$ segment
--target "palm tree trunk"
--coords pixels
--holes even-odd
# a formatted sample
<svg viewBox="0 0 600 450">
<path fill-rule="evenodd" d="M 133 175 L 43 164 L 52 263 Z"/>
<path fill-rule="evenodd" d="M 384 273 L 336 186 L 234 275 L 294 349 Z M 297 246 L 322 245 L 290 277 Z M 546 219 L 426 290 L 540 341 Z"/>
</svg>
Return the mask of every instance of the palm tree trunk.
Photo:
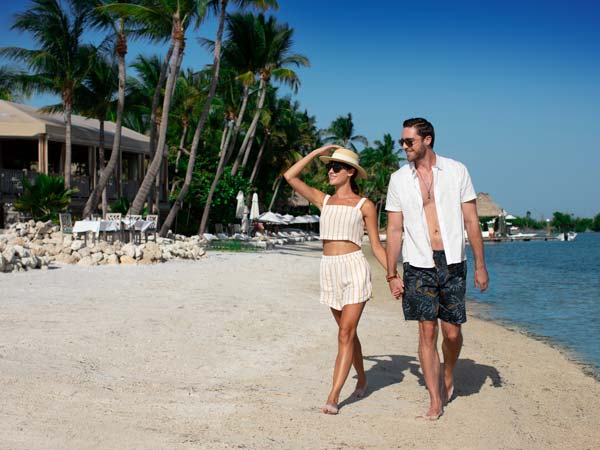
<svg viewBox="0 0 600 450">
<path fill-rule="evenodd" d="M 177 198 L 171 208 L 167 217 L 163 223 L 160 232 L 160 236 L 165 237 L 183 203 L 183 201 L 191 183 L 197 151 L 204 125 L 205 125 L 216 90 L 220 68 L 222 38 L 228 0 L 222 0 L 214 52 L 213 73 L 208 95 L 206 100 L 198 123 L 194 135 L 184 182 Z M 221 150 L 220 160 L 225 157 L 225 152 Z"/>
<path fill-rule="evenodd" d="M 249 181 L 250 185 L 252 185 L 258 172 L 258 168 L 259 168 L 263 153 L 266 146 L 266 144 L 269 138 L 269 134 L 266 134 L 264 138 L 255 162 Z"/>
<path fill-rule="evenodd" d="M 244 85 L 244 87 L 241 106 L 237 117 L 233 131 L 233 137 L 230 141 L 227 147 L 227 155 L 226 162 L 228 161 L 234 150 L 236 142 L 241 126 L 247 105 L 248 100 L 249 96 L 249 90 L 248 86 Z M 241 157 L 239 152 L 236 158 L 236 163 Z"/>
<path fill-rule="evenodd" d="M 89 215 L 97 207 L 101 194 L 105 189 L 119 159 L 121 134 L 123 114 L 125 98 L 126 73 L 125 56 L 127 51 L 126 36 L 123 32 L 117 35 L 117 42 L 115 48 L 117 54 L 118 66 L 118 91 L 117 114 L 115 126 L 115 131 L 111 153 L 111 156 L 106 166 L 103 170 L 99 180 L 89 197 L 84 208 L 83 215 L 85 217 Z M 116 176 L 120 179 L 120 172 Z"/>
<path fill-rule="evenodd" d="M 65 150 L 64 173 L 64 180 L 66 189 L 70 189 L 71 185 L 71 172 L 72 150 L 72 140 L 71 136 L 72 132 L 72 120 L 71 116 L 72 112 L 72 105 L 70 101 L 66 101 L 64 105 L 65 117 Z"/>
<path fill-rule="evenodd" d="M 182 149 L 184 148 L 185 139 L 187 134 L 188 128 L 188 121 L 184 122 L 184 127 L 182 133 L 176 159 L 175 166 L 175 173 L 178 173 L 178 166 L 180 158 L 182 153 Z"/>
<path fill-rule="evenodd" d="M 167 70 L 169 67 L 169 63 L 173 54 L 174 45 L 174 41 L 171 40 L 167 53 L 161 67 L 161 69 L 153 97 L 150 119 L 149 150 L 149 155 L 150 159 L 153 159 L 156 149 L 156 136 L 159 129 L 157 115 L 163 85 L 164 85 L 167 74 Z M 159 196 L 155 189 L 154 193 L 152 189 L 147 200 L 149 204 L 154 202 L 153 197 Z"/>
<path fill-rule="evenodd" d="M 215 176 L 209 190 L 199 228 L 198 233 L 200 236 L 205 232 L 210 212 L 211 205 L 215 190 L 217 185 L 224 171 L 224 165 L 225 154 L 222 154 L 220 158 Z"/>
<path fill-rule="evenodd" d="M 271 211 L 278 193 L 283 177 L 281 176 L 280 175 L 276 182 L 274 190 L 274 193 L 269 206 L 268 211 Z"/>
<path fill-rule="evenodd" d="M 255 113 L 252 121 L 240 148 L 239 152 L 231 172 L 232 176 L 236 175 L 243 157 L 244 161 L 247 161 L 246 151 L 247 153 L 251 147 L 255 132 L 266 95 L 266 81 L 261 77 L 259 85 L 259 97 Z M 241 164 L 245 166 L 245 163 Z"/>
<path fill-rule="evenodd" d="M 104 118 L 100 118 L 99 123 L 99 160 L 100 168 L 99 172 L 100 176 L 105 167 L 105 137 L 105 122 Z M 106 217 L 107 209 L 107 202 L 106 187 L 102 192 L 102 203 L 101 201 L 102 209 L 102 218 Z"/>
<path fill-rule="evenodd" d="M 175 41 L 173 54 L 170 64 L 170 71 L 167 79 L 161 119 L 160 131 L 155 153 L 142 183 L 129 209 L 129 214 L 135 215 L 140 213 L 149 194 L 155 179 L 160 169 L 163 157 L 167 131 L 171 100 L 178 69 L 177 64 L 181 59 L 180 50 L 182 53 L 183 31 L 180 27 L 174 27 L 175 31 L 172 38 Z"/>
</svg>

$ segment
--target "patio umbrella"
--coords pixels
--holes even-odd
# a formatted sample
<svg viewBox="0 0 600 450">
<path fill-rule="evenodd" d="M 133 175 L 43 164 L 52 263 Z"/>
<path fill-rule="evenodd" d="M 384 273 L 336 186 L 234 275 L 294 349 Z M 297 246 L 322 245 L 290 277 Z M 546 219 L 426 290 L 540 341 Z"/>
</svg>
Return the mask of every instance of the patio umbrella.
<svg viewBox="0 0 600 450">
<path fill-rule="evenodd" d="M 254 193 L 252 197 L 251 207 L 250 212 L 250 217 L 249 215 L 250 220 L 256 220 L 258 219 L 260 214 L 259 210 L 258 197 L 257 193 Z"/>
<path fill-rule="evenodd" d="M 249 212 L 248 207 L 244 205 L 243 209 L 243 213 L 241 221 L 241 231 L 244 235 L 248 233 L 249 225 L 249 220 L 248 215 L 249 217 Z"/>
<path fill-rule="evenodd" d="M 296 216 L 298 217 L 294 217 L 294 219 L 289 223 L 294 224 L 307 224 L 309 223 L 308 219 L 304 216 Z"/>
<path fill-rule="evenodd" d="M 244 195 L 243 191 L 239 190 L 237 194 L 236 199 L 236 209 L 235 218 L 240 219 L 243 217 L 245 204 L 244 206 Z"/>
<path fill-rule="evenodd" d="M 258 221 L 261 222 L 266 223 L 277 224 L 281 225 L 286 223 L 281 219 L 274 213 L 269 211 L 262 214 L 258 217 Z"/>
</svg>

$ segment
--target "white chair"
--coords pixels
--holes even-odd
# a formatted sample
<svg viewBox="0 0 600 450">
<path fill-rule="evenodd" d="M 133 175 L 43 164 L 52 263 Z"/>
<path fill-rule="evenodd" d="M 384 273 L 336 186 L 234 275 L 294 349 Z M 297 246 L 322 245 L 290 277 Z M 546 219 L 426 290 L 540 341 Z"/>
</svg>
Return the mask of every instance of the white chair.
<svg viewBox="0 0 600 450">
<path fill-rule="evenodd" d="M 147 215 L 145 219 L 146 221 L 151 222 L 152 222 L 144 231 L 145 238 L 145 242 L 148 242 L 148 234 L 152 232 L 154 239 L 155 243 L 157 239 L 157 235 L 158 219 L 159 219 L 158 215 Z"/>
<path fill-rule="evenodd" d="M 129 231 L 130 241 L 135 243 L 136 239 L 135 235 L 136 233 L 135 224 L 138 220 L 142 220 L 142 215 L 126 215 L 124 219 L 124 220 L 125 225 L 124 230 Z M 140 242 L 141 240 L 141 235 L 140 237 Z"/>
<path fill-rule="evenodd" d="M 119 240 L 123 241 L 122 240 L 122 214 L 120 213 L 107 213 L 106 216 L 106 220 L 116 222 L 117 226 L 118 227 L 116 232 L 110 232 L 113 233 L 118 233 L 119 237 Z M 111 236 L 111 241 L 114 241 L 114 236 Z M 105 231 L 105 239 L 107 235 Z"/>
<path fill-rule="evenodd" d="M 72 218 L 71 214 L 67 213 L 60 213 L 59 215 L 60 229 L 61 233 L 66 234 L 72 234 L 73 225 L 72 222 Z"/>
</svg>

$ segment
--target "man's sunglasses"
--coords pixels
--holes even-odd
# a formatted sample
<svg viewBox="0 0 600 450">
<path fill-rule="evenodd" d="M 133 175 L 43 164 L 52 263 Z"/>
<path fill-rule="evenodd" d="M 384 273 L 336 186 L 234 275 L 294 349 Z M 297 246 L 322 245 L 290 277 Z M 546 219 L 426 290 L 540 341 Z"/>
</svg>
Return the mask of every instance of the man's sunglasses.
<svg viewBox="0 0 600 450">
<path fill-rule="evenodd" d="M 399 140 L 399 143 L 402 148 L 406 143 L 406 146 L 410 148 L 411 147 L 413 146 L 415 139 L 416 138 L 403 138 Z"/>
<path fill-rule="evenodd" d="M 339 173 L 342 169 L 347 170 L 350 168 L 348 165 L 338 162 L 330 162 L 326 164 L 326 171 L 328 172 L 333 169 L 334 173 Z"/>
</svg>

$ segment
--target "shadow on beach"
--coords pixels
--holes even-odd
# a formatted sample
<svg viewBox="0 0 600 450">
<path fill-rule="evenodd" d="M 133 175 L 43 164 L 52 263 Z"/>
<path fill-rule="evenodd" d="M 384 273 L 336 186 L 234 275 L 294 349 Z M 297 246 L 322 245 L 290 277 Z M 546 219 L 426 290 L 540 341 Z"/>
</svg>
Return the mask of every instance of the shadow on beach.
<svg viewBox="0 0 600 450">
<path fill-rule="evenodd" d="M 414 357 L 403 355 L 373 355 L 362 358 L 366 361 L 374 362 L 376 364 L 365 370 L 369 385 L 367 396 L 379 390 L 403 381 L 404 375 L 407 370 L 422 381 L 422 375 L 419 370 L 419 362 Z M 361 399 L 352 396 L 340 402 L 339 407 L 351 404 Z"/>
<path fill-rule="evenodd" d="M 419 385 L 425 386 L 424 378 L 420 369 L 419 361 L 414 357 L 403 355 L 375 355 L 364 357 L 364 360 L 376 363 L 365 371 L 369 384 L 368 395 L 394 384 L 402 382 L 407 370 L 418 379 Z M 464 397 L 479 393 L 488 378 L 494 388 L 502 387 L 502 379 L 496 367 L 476 363 L 470 359 L 459 359 L 455 367 L 455 383 L 456 387 L 454 397 Z M 339 403 L 339 407 L 346 406 L 361 399 L 351 396 Z"/>
<path fill-rule="evenodd" d="M 479 393 L 486 382 L 489 379 L 493 388 L 498 388 L 502 387 L 502 379 L 500 373 L 495 367 L 477 363 L 471 359 L 458 359 L 454 371 L 455 389 L 453 397 L 465 397 Z M 420 385 L 425 387 L 425 380 L 419 371 L 418 380 Z"/>
</svg>

